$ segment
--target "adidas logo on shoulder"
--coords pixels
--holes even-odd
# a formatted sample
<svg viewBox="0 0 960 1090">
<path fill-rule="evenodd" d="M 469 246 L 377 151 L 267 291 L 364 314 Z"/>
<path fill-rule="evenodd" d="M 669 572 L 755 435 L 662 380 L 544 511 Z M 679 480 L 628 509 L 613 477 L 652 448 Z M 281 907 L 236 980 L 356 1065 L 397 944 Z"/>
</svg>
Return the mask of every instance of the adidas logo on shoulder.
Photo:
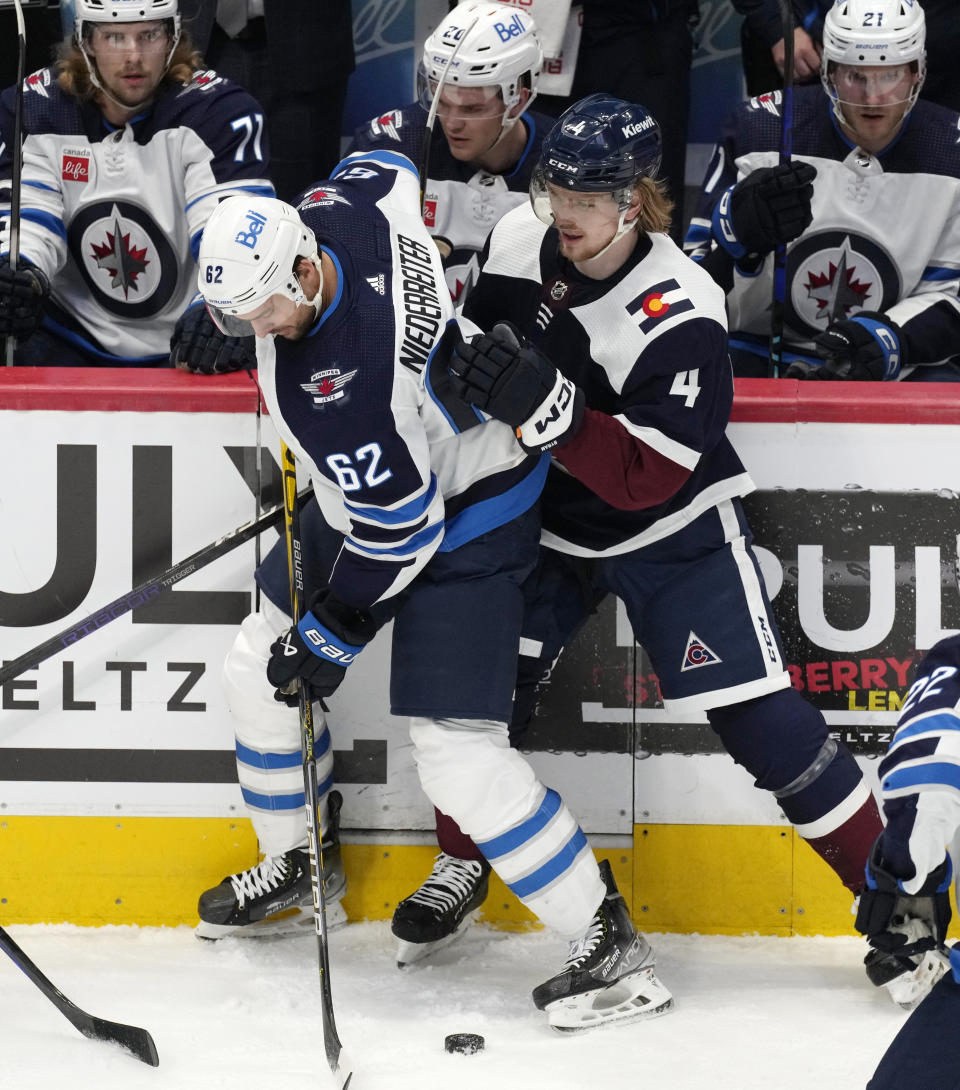
<svg viewBox="0 0 960 1090">
<path fill-rule="evenodd" d="M 367 282 L 374 291 L 378 292 L 381 296 L 385 295 L 385 275 L 382 273 L 377 276 L 369 277 L 366 278 Z"/>
</svg>

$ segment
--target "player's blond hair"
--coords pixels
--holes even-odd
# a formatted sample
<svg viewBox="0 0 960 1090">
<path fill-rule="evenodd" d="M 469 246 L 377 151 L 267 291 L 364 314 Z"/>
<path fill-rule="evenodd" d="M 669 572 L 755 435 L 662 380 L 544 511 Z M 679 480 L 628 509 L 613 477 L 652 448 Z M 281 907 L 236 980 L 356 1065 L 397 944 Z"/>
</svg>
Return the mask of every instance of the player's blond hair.
<svg viewBox="0 0 960 1090">
<path fill-rule="evenodd" d="M 637 180 L 636 189 L 641 196 L 642 204 L 638 225 L 640 229 L 650 233 L 668 233 L 672 220 L 672 215 L 675 205 L 669 195 L 664 181 L 644 176 Z"/>
<path fill-rule="evenodd" d="M 58 84 L 65 93 L 81 99 L 94 100 L 100 91 L 92 82 L 85 58 L 72 37 L 63 41 L 59 46 L 56 64 Z M 183 31 L 159 86 L 167 82 L 185 85 L 191 81 L 195 73 L 205 67 L 202 55 L 196 50 L 188 33 Z"/>
</svg>

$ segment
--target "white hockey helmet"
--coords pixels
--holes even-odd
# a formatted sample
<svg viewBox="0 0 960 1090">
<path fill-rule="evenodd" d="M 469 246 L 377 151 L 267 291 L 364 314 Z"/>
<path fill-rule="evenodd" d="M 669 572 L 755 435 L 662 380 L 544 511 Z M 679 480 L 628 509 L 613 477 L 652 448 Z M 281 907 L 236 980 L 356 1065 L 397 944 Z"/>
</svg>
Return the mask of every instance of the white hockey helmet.
<svg viewBox="0 0 960 1090">
<path fill-rule="evenodd" d="M 248 336 L 253 334 L 252 325 L 237 315 L 250 313 L 274 294 L 281 294 L 298 304 L 308 302 L 294 270 L 299 259 L 304 257 L 320 269 L 315 235 L 290 205 L 275 198 L 235 195 L 224 199 L 213 212 L 204 229 L 198 254 L 198 288 L 216 325 L 228 336 Z M 317 292 L 314 305 L 319 307 L 321 293 Z"/>
<path fill-rule="evenodd" d="M 904 117 L 914 105 L 926 75 L 925 26 L 924 12 L 918 0 L 837 0 L 825 15 L 823 33 L 823 60 L 821 78 L 839 120 L 845 121 L 841 109 L 842 102 L 832 77 L 833 64 L 852 66 L 897 66 L 916 64 L 917 78 L 905 103 Z"/>
<path fill-rule="evenodd" d="M 523 110 L 529 107 L 537 92 L 537 85 L 543 62 L 543 53 L 533 18 L 526 12 L 510 9 L 496 0 L 467 0 L 457 6 L 426 40 L 418 72 L 418 99 L 429 110 L 437 85 L 446 70 L 443 86 L 493 88 L 500 92 L 505 112 L 519 104 L 521 91 L 525 86 L 531 92 Z"/>
<path fill-rule="evenodd" d="M 75 34 L 78 42 L 83 40 L 86 24 L 125 23 L 148 22 L 162 20 L 173 20 L 173 39 L 179 39 L 180 31 L 180 18 L 178 0 L 74 0 Z"/>
</svg>

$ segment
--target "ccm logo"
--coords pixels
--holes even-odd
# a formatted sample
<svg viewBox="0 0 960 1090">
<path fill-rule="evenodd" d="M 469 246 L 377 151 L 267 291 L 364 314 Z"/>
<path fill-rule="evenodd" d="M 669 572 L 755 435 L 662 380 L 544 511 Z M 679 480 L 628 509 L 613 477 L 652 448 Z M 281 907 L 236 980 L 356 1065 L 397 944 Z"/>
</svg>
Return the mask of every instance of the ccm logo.
<svg viewBox="0 0 960 1090">
<path fill-rule="evenodd" d="M 89 180 L 89 158 L 85 156 L 62 155 L 62 176 L 63 180 L 87 183 Z"/>
</svg>

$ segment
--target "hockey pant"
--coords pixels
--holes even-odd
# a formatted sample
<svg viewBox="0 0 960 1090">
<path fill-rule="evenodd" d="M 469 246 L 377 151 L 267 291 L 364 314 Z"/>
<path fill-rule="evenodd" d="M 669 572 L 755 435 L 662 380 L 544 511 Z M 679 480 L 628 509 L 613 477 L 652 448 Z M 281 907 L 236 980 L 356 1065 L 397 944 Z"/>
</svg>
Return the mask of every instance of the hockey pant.
<svg viewBox="0 0 960 1090">
<path fill-rule="evenodd" d="M 238 783 L 262 851 L 268 856 L 278 856 L 291 849 L 307 845 L 299 712 L 275 700 L 273 687 L 267 682 L 266 671 L 270 645 L 290 627 L 291 619 L 263 595 L 260 611 L 246 617 L 224 663 L 223 679 L 229 707 L 234 720 Z M 314 747 L 318 787 L 317 805 L 322 835 L 327 830 L 327 796 L 333 784 L 333 750 L 325 716 L 314 707 Z"/>
</svg>

